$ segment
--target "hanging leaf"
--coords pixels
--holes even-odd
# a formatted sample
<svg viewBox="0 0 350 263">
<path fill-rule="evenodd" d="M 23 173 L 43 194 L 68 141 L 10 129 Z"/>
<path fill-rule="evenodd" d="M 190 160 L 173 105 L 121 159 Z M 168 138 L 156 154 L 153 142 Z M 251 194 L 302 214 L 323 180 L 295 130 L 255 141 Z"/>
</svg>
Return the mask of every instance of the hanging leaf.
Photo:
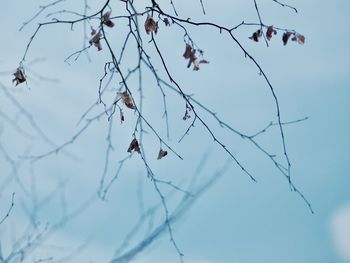
<svg viewBox="0 0 350 263">
<path fill-rule="evenodd" d="M 282 37 L 283 44 L 286 45 L 287 45 L 289 39 L 292 34 L 291 32 L 285 32 Z"/>
<path fill-rule="evenodd" d="M 166 26 L 170 26 L 171 25 L 170 22 L 168 18 L 164 18 L 163 21 L 165 25 Z"/>
<path fill-rule="evenodd" d="M 136 138 L 134 138 L 131 142 L 127 151 L 127 152 L 131 153 L 133 151 L 138 152 L 140 155 L 141 151 L 139 145 L 139 144 Z"/>
<path fill-rule="evenodd" d="M 155 22 L 153 18 L 150 16 L 148 16 L 145 22 L 145 29 L 147 34 L 154 32 L 156 34 L 157 34 L 158 28 L 158 22 Z"/>
<path fill-rule="evenodd" d="M 192 51 L 192 47 L 188 44 L 186 44 L 185 51 L 183 55 L 184 58 L 186 59 L 190 58 L 194 56 L 194 52 Z"/>
<path fill-rule="evenodd" d="M 293 36 L 291 40 L 293 41 L 297 41 L 297 43 L 302 45 L 303 44 L 305 43 L 305 36 L 304 36 L 300 34 L 297 34 Z"/>
<path fill-rule="evenodd" d="M 124 104 L 129 108 L 135 110 L 136 108 L 131 96 L 129 95 L 127 91 L 125 91 L 121 93 L 121 97 Z"/>
<path fill-rule="evenodd" d="M 272 36 L 277 34 L 277 32 L 273 27 L 272 25 L 268 27 L 266 33 L 266 37 L 270 42 L 270 40 L 272 37 Z"/>
<path fill-rule="evenodd" d="M 91 27 L 91 35 L 92 37 L 89 42 L 91 46 L 92 45 L 93 45 L 98 48 L 97 49 L 98 51 L 102 50 L 102 46 L 100 42 L 101 38 L 102 35 L 101 35 L 100 31 L 98 32 L 97 33 L 95 29 Z"/>
<path fill-rule="evenodd" d="M 192 45 L 186 44 L 185 51 L 183 55 L 184 58 L 189 60 L 188 63 L 187 67 L 189 68 L 191 65 L 191 64 L 195 62 L 197 58 L 195 54 L 195 50 L 190 46 Z"/>
<path fill-rule="evenodd" d="M 196 59 L 194 62 L 194 66 L 193 70 L 198 71 L 200 69 L 199 66 L 201 64 L 207 64 L 210 62 L 208 61 L 203 59 L 201 60 Z"/>
<path fill-rule="evenodd" d="M 164 157 L 168 154 L 168 152 L 162 149 L 160 149 L 157 159 L 159 160 Z"/>
<path fill-rule="evenodd" d="M 16 82 L 15 86 L 16 86 L 26 81 L 26 76 L 24 72 L 23 68 L 17 68 L 16 72 L 13 74 L 15 78 L 11 81 Z"/>
<path fill-rule="evenodd" d="M 103 24 L 104 24 L 108 27 L 112 27 L 110 28 L 114 27 L 114 25 L 113 21 L 110 20 L 111 11 L 106 12 L 103 16 Z"/>
<path fill-rule="evenodd" d="M 197 56 L 195 55 L 196 51 L 197 50 L 193 49 L 191 45 L 187 44 L 186 43 L 185 51 L 183 55 L 184 58 L 189 60 L 188 61 L 187 67 L 189 68 L 192 64 L 193 62 L 193 70 L 197 71 L 200 69 L 199 65 L 202 64 L 207 64 L 210 62 L 204 59 L 198 60 Z M 204 53 L 202 50 L 198 49 L 199 55 L 202 57 Z"/>
<path fill-rule="evenodd" d="M 260 37 L 262 36 L 262 31 L 259 29 L 253 33 L 252 36 L 249 37 L 249 39 L 254 40 L 252 41 L 258 42 Z"/>
</svg>

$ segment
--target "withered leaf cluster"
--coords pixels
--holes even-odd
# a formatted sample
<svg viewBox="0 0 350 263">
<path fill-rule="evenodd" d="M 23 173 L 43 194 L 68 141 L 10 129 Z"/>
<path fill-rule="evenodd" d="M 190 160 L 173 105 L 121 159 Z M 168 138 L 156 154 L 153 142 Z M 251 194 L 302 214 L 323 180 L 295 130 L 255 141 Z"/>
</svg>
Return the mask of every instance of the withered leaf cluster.
<svg viewBox="0 0 350 263">
<path fill-rule="evenodd" d="M 145 27 L 146 33 L 148 34 L 154 32 L 156 34 L 157 34 L 158 28 L 158 22 L 154 21 L 154 19 L 150 16 L 148 16 L 146 20 L 144 25 Z"/>
<path fill-rule="evenodd" d="M 16 72 L 13 74 L 15 78 L 14 77 L 13 81 L 13 83 L 14 81 L 16 86 L 26 81 L 26 76 L 23 69 L 21 68 L 17 68 Z"/>
<path fill-rule="evenodd" d="M 302 35 L 295 32 L 285 31 L 282 36 L 282 41 L 284 45 L 287 45 L 289 39 L 291 38 L 292 41 L 295 41 L 300 44 L 304 44 L 305 42 L 305 36 Z M 266 38 L 269 42 L 271 40 L 272 36 L 277 34 L 277 30 L 271 25 L 272 26 L 268 26 L 266 32 Z M 256 30 L 258 31 L 253 32 L 253 34 L 248 38 L 256 42 L 259 42 L 259 40 L 263 35 L 263 31 L 260 29 Z"/>
<path fill-rule="evenodd" d="M 196 55 L 196 50 L 192 48 L 192 46 L 188 44 L 186 44 L 185 51 L 183 55 L 184 59 L 188 59 L 188 63 L 187 67 L 189 68 L 193 63 L 193 70 L 197 71 L 200 69 L 199 65 L 204 63 L 205 64 L 209 63 L 208 61 L 203 59 L 199 60 Z M 202 49 L 201 51 L 200 49 L 199 51 L 202 56 L 203 53 Z"/>
</svg>

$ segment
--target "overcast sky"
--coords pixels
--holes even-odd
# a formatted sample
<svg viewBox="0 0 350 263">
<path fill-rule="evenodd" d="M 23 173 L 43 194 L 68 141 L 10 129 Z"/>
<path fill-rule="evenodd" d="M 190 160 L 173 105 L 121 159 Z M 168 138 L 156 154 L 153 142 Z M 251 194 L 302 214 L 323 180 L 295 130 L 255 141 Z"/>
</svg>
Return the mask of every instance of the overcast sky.
<svg viewBox="0 0 350 263">
<path fill-rule="evenodd" d="M 348 48 L 350 39 L 350 4 L 347 0 L 325 1 L 288 1 L 298 9 L 298 13 L 267 0 L 262 0 L 258 2 L 264 23 L 294 29 L 307 37 L 304 46 L 291 42 L 283 46 L 280 33 L 272 38 L 269 48 L 261 40 L 258 44 L 247 38 L 258 28 L 242 27 L 235 35 L 260 64 L 268 76 L 279 99 L 282 121 L 290 121 L 308 117 L 308 120 L 285 127 L 286 144 L 292 165 L 292 179 L 310 202 L 316 213 L 311 214 L 307 206 L 297 194 L 290 191 L 288 183 L 269 160 L 248 142 L 218 126 L 210 116 L 200 111 L 218 136 L 257 179 L 257 184 L 250 180 L 235 163 L 213 140 L 205 129 L 198 123 L 180 144 L 178 140 L 191 122 L 181 120 L 186 107 L 183 101 L 167 90 L 170 121 L 170 144 L 185 160 L 180 160 L 171 153 L 160 161 L 155 160 L 160 144 L 149 129 L 144 143 L 152 168 L 159 178 L 179 183 L 186 182 L 196 174 L 196 167 L 201 163 L 203 181 L 231 160 L 225 174 L 173 226 L 175 240 L 185 256 L 185 262 L 198 263 L 296 263 L 350 263 L 350 139 L 350 57 Z M 46 59 L 35 64 L 27 71 L 28 85 L 13 87 L 11 71 L 16 68 L 39 21 L 48 21 L 45 14 L 64 9 L 82 12 L 83 1 L 65 1 L 45 12 L 19 32 L 21 25 L 37 12 L 39 6 L 47 1 L 8 1 L 0 0 L 1 34 L 0 55 L 0 82 L 33 116 L 46 135 L 58 144 L 68 141 L 85 123 L 76 124 L 86 109 L 98 99 L 98 83 L 103 74 L 103 66 L 109 57 L 105 47 L 99 52 L 94 48 L 89 49 L 91 61 L 84 55 L 67 65 L 65 58 L 82 47 L 84 37 L 81 24 L 71 30 L 69 25 L 54 25 L 41 30 L 30 47 L 27 60 Z M 276 118 L 275 104 L 269 88 L 254 65 L 226 35 L 206 27 L 190 27 L 189 32 L 211 64 L 203 64 L 198 73 L 186 68 L 186 62 L 182 56 L 184 49 L 183 32 L 174 26 L 167 28 L 161 23 L 156 38 L 172 73 L 186 93 L 191 94 L 233 127 L 247 134 L 254 134 Z M 42 208 L 39 221 L 54 223 L 66 208 L 71 211 L 96 192 L 103 173 L 109 121 L 104 116 L 96 122 L 66 150 L 34 163 L 32 172 L 30 162 L 20 157 L 28 148 L 31 154 L 41 154 L 54 148 L 41 140 L 22 115 L 19 120 L 20 126 L 37 137 L 29 140 L 13 130 L 2 114 L 0 120 L 1 133 L 0 142 L 12 158 L 24 162 L 17 174 L 26 185 L 35 182 L 35 191 L 39 199 L 55 189 L 60 182 L 64 182 L 61 193 Z M 111 188 L 106 201 L 97 200 L 66 226 L 55 233 L 41 250 L 43 256 L 61 252 L 47 244 L 75 248 L 87 242 L 87 247 L 71 262 L 109 262 L 117 248 L 138 219 L 141 204 L 148 207 L 158 203 L 159 199 L 138 155 L 133 155 Z M 199 1 L 175 1 L 179 16 L 197 21 L 214 21 L 230 28 L 243 21 L 258 22 L 253 1 L 203 1 L 207 15 L 202 15 Z M 30 204 L 17 180 L 2 189 L 0 204 L 0 217 L 7 209 L 12 191 L 18 192 L 13 212 L 0 228 L 0 235 L 5 254 L 11 243 L 11 236 L 18 236 L 28 221 L 25 211 Z M 132 138 L 135 115 L 125 109 L 126 122 L 121 126 L 117 117 L 113 124 L 113 139 L 114 147 L 107 176 L 112 179 L 120 160 L 127 156 L 126 150 Z M 162 98 L 152 77 L 146 72 L 144 76 L 145 101 L 145 113 L 164 138 L 166 133 L 162 111 Z M 177 253 L 169 242 L 169 235 L 165 232 L 160 239 L 133 262 L 178 262 Z M 277 127 L 258 137 L 258 142 L 284 160 Z M 0 97 L 0 110 L 15 120 L 18 111 L 3 91 Z M 125 20 L 106 32 L 114 44 L 124 40 L 126 25 Z M 3 153 L 0 157 L 2 167 L 1 180 L 12 173 Z M 134 66 L 135 53 L 126 53 L 124 71 Z M 162 76 L 167 78 L 159 60 L 154 57 L 153 61 Z M 142 32 L 145 47 L 154 55 L 146 33 Z M 168 203 L 171 210 L 183 194 L 176 193 L 176 197 Z M 162 8 L 171 12 L 169 1 L 158 1 Z M 35 73 L 48 77 L 49 81 L 39 81 Z M 160 223 L 163 213 L 161 209 L 154 223 Z M 147 231 L 147 227 L 136 237 L 135 244 Z M 137 80 L 131 80 L 130 85 L 137 92 Z M 90 5 L 93 11 L 98 1 L 91 1 Z M 143 11 L 145 1 L 141 1 L 138 8 Z M 100 105 L 94 112 L 99 113 L 104 108 Z M 36 253 L 27 262 L 39 258 Z M 118 15 L 117 7 L 112 14 Z M 112 85 L 119 86 L 116 79 Z M 206 153 L 207 159 L 200 163 Z M 33 186 L 25 185 L 29 189 L 33 190 Z M 166 193 L 170 189 L 162 186 Z"/>
</svg>

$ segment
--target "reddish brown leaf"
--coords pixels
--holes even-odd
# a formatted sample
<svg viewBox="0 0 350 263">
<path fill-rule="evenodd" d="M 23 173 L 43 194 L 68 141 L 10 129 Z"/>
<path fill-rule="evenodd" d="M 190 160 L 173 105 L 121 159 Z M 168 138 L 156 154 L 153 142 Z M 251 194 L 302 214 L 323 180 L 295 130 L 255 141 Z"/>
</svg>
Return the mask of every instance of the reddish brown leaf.
<svg viewBox="0 0 350 263">
<path fill-rule="evenodd" d="M 127 91 L 125 91 L 121 93 L 121 97 L 123 102 L 128 108 L 132 109 L 136 109 L 136 108 L 131 96 L 129 95 Z"/>
<path fill-rule="evenodd" d="M 91 35 L 92 37 L 89 42 L 91 46 L 92 45 L 95 45 L 93 46 L 97 47 L 98 51 L 102 50 L 102 47 L 100 42 L 101 38 L 102 34 L 101 36 L 100 30 L 99 32 L 95 32 L 97 31 L 91 27 Z"/>
<path fill-rule="evenodd" d="M 272 37 L 274 33 L 275 36 L 277 33 L 277 32 L 273 27 L 272 25 L 268 27 L 266 33 L 266 37 L 269 41 Z"/>
<path fill-rule="evenodd" d="M 114 24 L 113 21 L 110 20 L 111 11 L 106 12 L 103 16 L 103 23 L 107 26 L 112 28 L 113 26 L 114 28 Z"/>
<path fill-rule="evenodd" d="M 157 159 L 159 160 L 164 157 L 168 154 L 168 152 L 162 149 L 160 149 Z"/>
<path fill-rule="evenodd" d="M 15 78 L 13 79 L 13 82 L 17 83 L 14 85 L 16 86 L 26 81 L 26 76 L 24 72 L 23 68 L 17 68 L 16 72 L 13 74 Z"/>
<path fill-rule="evenodd" d="M 141 151 L 139 145 L 139 144 L 136 138 L 134 138 L 131 142 L 127 151 L 127 152 L 131 153 L 133 151 L 138 152 L 140 155 Z"/>
<path fill-rule="evenodd" d="M 184 58 L 187 59 L 193 56 L 194 54 L 192 50 L 192 49 L 191 45 L 187 44 L 186 43 L 185 51 L 183 55 Z"/>
<path fill-rule="evenodd" d="M 148 16 L 145 22 L 145 29 L 147 34 L 154 32 L 156 34 L 157 34 L 158 28 L 158 22 L 155 22 L 153 18 L 150 16 Z"/>
</svg>

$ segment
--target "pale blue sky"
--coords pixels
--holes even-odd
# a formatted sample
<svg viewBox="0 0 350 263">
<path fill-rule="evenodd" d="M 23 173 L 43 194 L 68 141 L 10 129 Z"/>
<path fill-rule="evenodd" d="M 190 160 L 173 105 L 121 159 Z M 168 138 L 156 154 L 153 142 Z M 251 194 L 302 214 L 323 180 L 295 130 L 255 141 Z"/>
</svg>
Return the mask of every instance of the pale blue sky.
<svg viewBox="0 0 350 263">
<path fill-rule="evenodd" d="M 350 57 L 348 48 L 350 39 L 349 17 L 350 3 L 344 0 L 328 1 L 288 1 L 299 10 L 297 14 L 268 0 L 260 0 L 259 4 L 263 20 L 267 24 L 294 29 L 306 36 L 306 43 L 302 46 L 293 43 L 283 46 L 279 35 L 273 38 L 269 49 L 262 43 L 255 43 L 248 38 L 256 27 L 243 28 L 235 34 L 265 70 L 275 89 L 280 102 L 282 120 L 287 121 L 308 117 L 307 121 L 285 127 L 287 149 L 291 159 L 293 180 L 312 204 L 316 214 L 311 214 L 300 198 L 290 191 L 285 178 L 253 147 L 236 136 L 218 127 L 208 116 L 204 117 L 229 148 L 256 177 L 259 183 L 254 183 L 232 162 L 224 176 L 173 226 L 175 239 L 185 255 L 185 262 L 198 263 L 343 263 L 350 262 L 335 246 L 332 224 L 350 205 L 350 105 Z M 198 73 L 187 69 L 182 54 L 184 47 L 181 30 L 161 26 L 157 39 L 171 70 L 185 91 L 201 101 L 234 127 L 248 134 L 258 131 L 276 117 L 274 102 L 267 86 L 255 67 L 227 37 L 207 28 L 191 28 L 191 34 L 211 64 L 202 66 Z M 69 26 L 56 25 L 42 31 L 34 41 L 28 54 L 28 60 L 45 57 L 45 62 L 34 65 L 32 69 L 50 78 L 58 79 L 59 83 L 47 82 L 39 83 L 29 76 L 28 87 L 11 88 L 11 76 L 2 74 L 0 80 L 33 116 L 45 132 L 58 144 L 65 142 L 80 128 L 76 124 L 82 114 L 97 98 L 98 82 L 103 73 L 105 54 L 90 48 L 91 63 L 83 56 L 70 66 L 63 62 L 68 55 L 81 48 L 83 36 L 79 25 L 71 32 Z M 111 189 L 107 202 L 98 201 L 66 227 L 56 233 L 49 242 L 75 247 L 89 240 L 89 245 L 73 262 L 109 262 L 124 236 L 138 218 L 139 210 L 136 192 L 142 182 L 144 206 L 152 206 L 158 199 L 138 157 L 134 155 Z M 103 169 L 106 144 L 107 120 L 103 118 L 67 150 L 78 160 L 63 154 L 53 155 L 34 164 L 38 195 L 42 196 L 54 189 L 60 180 L 66 180 L 65 194 L 68 206 L 74 208 L 96 191 Z M 179 145 L 177 141 L 188 125 L 181 120 L 185 105 L 180 99 L 172 99 L 170 90 L 168 96 L 171 117 L 180 119 L 171 123 L 171 144 L 185 158 L 182 162 L 170 154 L 161 161 L 150 161 L 155 173 L 165 180 L 184 181 L 192 176 L 204 153 L 209 153 L 203 173 L 205 177 L 220 169 L 228 158 L 199 124 Z M 0 44 L 0 72 L 16 68 L 28 41 L 41 17 L 19 33 L 18 28 L 35 12 L 42 1 L 0 1 L 0 16 L 2 23 L 2 40 Z M 243 21 L 258 22 L 252 1 L 204 1 L 208 15 L 202 16 L 199 1 L 175 1 L 180 15 L 198 21 L 214 20 L 227 26 L 233 26 Z M 53 148 L 37 140 L 30 142 L 13 133 L 4 120 L 0 119 L 3 130 L 1 142 L 13 158 L 17 158 L 30 145 L 32 154 L 40 154 Z M 120 126 L 116 119 L 113 139 L 115 146 L 109 176 L 113 175 L 117 161 L 125 157 L 134 121 L 134 114 L 126 113 L 126 119 L 131 121 Z M 151 118 L 154 125 L 165 135 L 164 123 L 161 117 L 161 97 L 151 77 L 145 74 L 145 111 Z M 166 232 L 152 249 L 138 257 L 135 262 L 179 262 Z M 5 225 L 0 225 L 0 236 L 7 237 L 12 229 L 21 229 L 27 219 L 22 212 L 25 195 L 18 194 L 14 212 Z M 258 139 L 267 149 L 282 154 L 277 128 Z M 43 209 L 41 222 L 53 222 L 61 214 L 59 197 Z M 156 139 L 150 135 L 145 138 L 145 147 L 150 153 L 157 152 L 159 145 Z M 108 33 L 111 39 L 118 41 L 125 31 L 122 22 Z M 67 1 L 52 10 L 71 9 L 80 10 L 81 1 Z M 13 108 L 2 92 L 0 110 L 14 117 Z M 7 207 L 9 192 L 21 190 L 12 185 L 0 197 L 1 212 Z M 29 166 L 27 162 L 19 171 L 23 182 L 30 182 Z M 350 218 L 346 217 L 343 233 L 348 243 Z M 4 167 L 2 178 L 7 176 L 9 168 L 3 159 L 0 164 Z M 158 1 L 162 8 L 170 7 L 168 1 Z M 132 66 L 134 55 L 128 54 L 126 61 Z M 1 241 L 6 248 L 11 239 Z M 51 250 L 43 247 L 44 257 Z M 155 64 L 161 69 L 160 62 L 154 59 Z"/>
</svg>

